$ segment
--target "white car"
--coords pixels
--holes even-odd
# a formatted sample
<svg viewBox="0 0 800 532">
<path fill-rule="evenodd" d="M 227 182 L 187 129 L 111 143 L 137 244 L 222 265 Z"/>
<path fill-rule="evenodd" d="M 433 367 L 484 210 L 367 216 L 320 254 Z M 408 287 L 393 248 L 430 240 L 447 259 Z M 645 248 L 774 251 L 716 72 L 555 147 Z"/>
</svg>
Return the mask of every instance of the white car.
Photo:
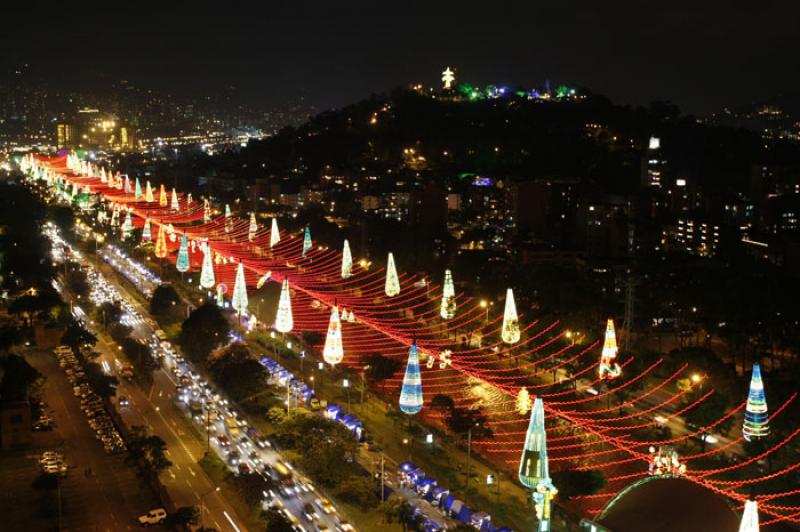
<svg viewBox="0 0 800 532">
<path fill-rule="evenodd" d="M 141 526 L 150 526 L 159 524 L 163 522 L 166 518 L 166 510 L 162 508 L 150 510 L 147 514 L 142 515 L 138 517 L 138 521 Z"/>
</svg>

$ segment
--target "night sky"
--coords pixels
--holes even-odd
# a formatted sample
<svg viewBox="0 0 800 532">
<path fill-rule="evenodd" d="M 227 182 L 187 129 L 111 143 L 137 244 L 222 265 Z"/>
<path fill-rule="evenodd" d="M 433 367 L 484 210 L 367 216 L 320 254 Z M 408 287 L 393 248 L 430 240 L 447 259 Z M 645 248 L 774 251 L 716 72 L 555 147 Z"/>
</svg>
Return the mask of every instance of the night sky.
<svg viewBox="0 0 800 532">
<path fill-rule="evenodd" d="M 136 10 L 99 12 L 70 7 L 5 12 L 0 54 L 5 72 L 18 61 L 30 62 L 37 72 L 48 66 L 56 79 L 88 83 L 94 73 L 128 79 L 137 84 L 175 91 L 214 92 L 226 85 L 235 86 L 244 101 L 267 107 L 304 97 L 321 108 L 342 105 L 411 81 L 436 83 L 444 66 L 456 67 L 459 80 L 476 84 L 542 86 L 545 82 L 583 86 L 612 98 L 615 102 L 639 104 L 658 99 L 674 101 L 685 111 L 703 113 L 800 89 L 800 2 L 698 0 L 690 2 L 562 2 L 556 7 L 543 2 L 428 2 L 269 2 L 269 10 L 252 10 L 217 1 L 213 10 L 188 2 L 164 9 L 131 2 Z"/>
</svg>

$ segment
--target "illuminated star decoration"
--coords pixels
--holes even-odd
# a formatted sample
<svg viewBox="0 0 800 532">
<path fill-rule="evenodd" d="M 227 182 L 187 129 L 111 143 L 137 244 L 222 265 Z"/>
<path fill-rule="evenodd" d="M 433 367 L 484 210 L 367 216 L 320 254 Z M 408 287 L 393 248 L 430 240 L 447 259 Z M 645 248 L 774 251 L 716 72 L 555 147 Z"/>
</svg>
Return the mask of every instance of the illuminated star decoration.
<svg viewBox="0 0 800 532">
<path fill-rule="evenodd" d="M 445 89 L 451 89 L 452 85 L 455 80 L 455 75 L 449 66 L 442 72 L 442 77 L 441 79 L 443 83 Z"/>
</svg>

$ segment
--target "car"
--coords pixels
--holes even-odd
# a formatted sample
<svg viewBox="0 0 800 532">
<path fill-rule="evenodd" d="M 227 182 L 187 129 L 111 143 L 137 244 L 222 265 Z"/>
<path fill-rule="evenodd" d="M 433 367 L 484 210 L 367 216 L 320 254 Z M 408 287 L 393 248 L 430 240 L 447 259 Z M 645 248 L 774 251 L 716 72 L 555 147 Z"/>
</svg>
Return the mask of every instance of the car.
<svg viewBox="0 0 800 532">
<path fill-rule="evenodd" d="M 127 407 L 129 406 L 129 402 L 128 398 L 124 396 L 120 396 L 118 399 L 118 405 L 121 407 Z"/>
<path fill-rule="evenodd" d="M 223 435 L 217 438 L 219 445 L 223 447 L 227 447 L 230 445 L 230 441 L 227 436 Z"/>
<path fill-rule="evenodd" d="M 247 463 L 241 462 L 238 465 L 238 470 L 239 474 L 244 475 L 246 475 L 250 473 L 250 468 Z"/>
<path fill-rule="evenodd" d="M 232 466 L 235 466 L 239 464 L 241 459 L 241 455 L 239 451 L 235 450 L 233 450 L 228 454 L 227 459 L 228 463 Z"/>
<path fill-rule="evenodd" d="M 256 443 L 260 448 L 264 449 L 265 448 L 272 447 L 272 445 L 268 438 L 264 436 L 260 436 L 256 441 Z"/>
<path fill-rule="evenodd" d="M 142 526 L 150 526 L 159 524 L 163 522 L 166 518 L 166 510 L 163 508 L 151 509 L 148 513 L 147 513 L 138 517 L 138 523 Z"/>
</svg>

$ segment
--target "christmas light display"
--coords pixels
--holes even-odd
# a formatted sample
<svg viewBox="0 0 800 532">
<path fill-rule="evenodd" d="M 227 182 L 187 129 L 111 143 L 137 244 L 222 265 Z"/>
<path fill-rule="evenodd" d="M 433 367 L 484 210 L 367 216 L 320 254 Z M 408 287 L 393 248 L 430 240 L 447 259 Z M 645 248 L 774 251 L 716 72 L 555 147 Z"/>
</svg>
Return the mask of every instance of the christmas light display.
<svg viewBox="0 0 800 532">
<path fill-rule="evenodd" d="M 183 273 L 189 270 L 189 258 L 188 243 L 186 233 L 183 233 L 180 244 L 176 262 L 176 268 L 179 272 Z"/>
<path fill-rule="evenodd" d="M 768 411 L 763 383 L 759 363 L 753 365 L 749 392 L 744 417 L 744 422 L 742 431 L 745 439 L 749 441 L 766 437 L 769 433 L 768 415 Z"/>
<path fill-rule="evenodd" d="M 152 240 L 151 226 L 149 218 L 146 218 L 144 224 L 142 234 L 142 240 L 144 241 L 148 241 Z"/>
<path fill-rule="evenodd" d="M 211 221 L 211 213 L 210 202 L 208 199 L 204 199 L 203 206 L 203 222 L 207 224 Z"/>
<path fill-rule="evenodd" d="M 537 397 L 534 401 L 519 465 L 518 477 L 521 484 L 531 490 L 536 514 L 539 523 L 538 532 L 549 532 L 551 519 L 551 502 L 558 492 L 549 475 L 549 466 L 547 452 L 544 411 L 542 398 Z"/>
<path fill-rule="evenodd" d="M 306 258 L 307 254 L 312 248 L 313 246 L 311 238 L 310 229 L 308 225 L 306 225 L 304 230 L 304 234 L 302 252 L 302 258 Z"/>
<path fill-rule="evenodd" d="M 170 208 L 175 211 L 178 211 L 180 207 L 179 204 L 178 197 L 175 188 L 173 187 L 171 195 L 171 204 Z"/>
<path fill-rule="evenodd" d="M 331 312 L 327 333 L 323 350 L 323 357 L 324 361 L 333 366 L 341 362 L 344 356 L 341 327 L 338 307 L 334 305 Z"/>
<path fill-rule="evenodd" d="M 613 379 L 621 376 L 621 367 L 616 361 L 618 350 L 616 339 L 614 323 L 612 319 L 608 319 L 598 372 L 601 379 Z"/>
<path fill-rule="evenodd" d="M 133 230 L 133 225 L 131 217 L 131 211 L 128 209 L 126 209 L 125 219 L 121 227 L 122 235 L 123 239 L 127 238 Z"/>
<path fill-rule="evenodd" d="M 277 222 L 277 218 L 273 217 L 272 219 L 270 237 L 270 249 L 277 245 L 280 241 L 280 235 Z"/>
<path fill-rule="evenodd" d="M 293 320 L 289 286 L 288 280 L 284 279 L 281 290 L 276 317 L 275 322 L 275 329 L 282 333 L 289 333 L 293 328 Z"/>
<path fill-rule="evenodd" d="M 135 199 L 138 200 L 142 197 L 142 189 L 140 181 L 138 177 L 135 180 Z"/>
<path fill-rule="evenodd" d="M 424 403 L 417 345 L 414 341 L 409 349 L 407 362 L 401 388 L 401 393 L 399 399 L 399 407 L 402 412 L 409 415 L 415 415 L 421 411 Z"/>
<path fill-rule="evenodd" d="M 166 235 L 166 231 L 163 226 L 159 226 L 154 253 L 156 257 L 161 259 L 166 258 L 167 254 Z"/>
<path fill-rule="evenodd" d="M 216 282 L 212 258 L 213 252 L 207 244 L 204 248 L 204 255 L 200 278 L 200 285 L 202 288 L 209 289 L 213 288 Z"/>
<path fill-rule="evenodd" d="M 650 459 L 646 447 L 685 442 L 718 426 L 720 422 L 742 414 L 746 404 L 719 413 L 719 420 L 661 442 L 639 432 L 651 430 L 655 413 L 660 413 L 674 420 L 706 400 L 713 390 L 686 401 L 685 391 L 676 391 L 674 383 L 686 369 L 685 365 L 659 383 L 628 394 L 624 415 L 606 404 L 606 398 L 649 374 L 658 361 L 611 390 L 596 375 L 596 342 L 559 342 L 558 323 L 526 324 L 518 342 L 511 346 L 492 330 L 484 311 L 467 294 L 459 305 L 460 319 L 444 323 L 438 319 L 442 308 L 430 309 L 431 283 L 412 283 L 392 302 L 381 301 L 380 274 L 361 268 L 354 270 L 348 283 L 336 284 L 342 270 L 338 250 L 308 248 L 315 260 L 294 264 L 304 236 L 291 235 L 266 258 L 253 253 L 253 247 L 266 248 L 270 238 L 266 231 L 250 242 L 246 220 L 231 219 L 232 231 L 221 235 L 225 219 L 209 207 L 207 214 L 201 205 L 192 207 L 181 200 L 179 210 L 166 214 L 159 206 L 134 201 L 120 193 L 124 177 L 105 169 L 111 185 L 105 185 L 91 176 L 104 170 L 72 155 L 64 157 L 27 156 L 21 166 L 27 166 L 32 178 L 47 180 L 58 194 L 68 195 L 72 184 L 77 196 L 94 195 L 110 218 L 115 210 L 117 227 L 124 216 L 117 205 L 125 205 L 140 221 L 175 226 L 171 239 L 185 231 L 192 244 L 207 242 L 216 249 L 210 257 L 220 280 L 233 284 L 236 262 L 248 260 L 248 283 L 253 287 L 272 271 L 281 279 L 292 275 L 294 317 L 299 328 L 324 331 L 324 323 L 314 316 L 337 298 L 345 308 L 340 323 L 354 319 L 353 308 L 359 308 L 359 323 L 348 331 L 348 362 L 357 368 L 377 349 L 392 358 L 407 355 L 411 330 L 418 336 L 418 356 L 432 368 L 426 371 L 426 393 L 450 394 L 464 408 L 476 404 L 476 398 L 465 390 L 479 386 L 488 394 L 483 397 L 495 435 L 491 441 L 472 441 L 481 452 L 518 453 L 523 442 L 525 420 L 516 418 L 515 397 L 525 385 L 532 395 L 546 396 L 548 414 L 560 419 L 549 431 L 561 431 L 558 444 L 548 447 L 550 458 L 581 470 L 598 470 L 606 474 L 609 488 L 593 496 L 586 510 L 591 512 L 627 484 L 626 480 L 644 474 Z M 742 504 L 745 486 L 755 485 L 795 470 L 795 464 L 780 468 L 769 475 L 757 473 L 755 463 L 787 442 L 776 442 L 760 456 L 735 462 L 723 468 L 711 469 L 701 458 L 719 458 L 738 442 L 736 438 L 698 453 L 682 457 L 690 467 L 684 477 Z M 787 501 L 782 505 L 759 500 L 761 517 L 770 516 L 762 525 L 779 521 L 800 522 L 800 508 Z M 577 366 L 569 377 L 577 386 L 567 387 L 540 377 L 568 366 Z M 444 345 L 454 346 L 456 364 L 442 366 L 438 354 Z M 783 405 L 771 405 L 770 422 L 796 395 L 791 395 Z M 387 390 L 401 385 L 402 375 L 388 379 Z M 733 480 L 717 477 L 729 470 L 738 470 Z M 175 264 L 178 253 L 164 255 Z M 765 485 L 758 490 L 762 496 L 771 489 Z M 442 343 L 447 338 L 458 338 L 458 343 Z M 661 390 L 655 403 L 654 391 Z M 591 389 L 601 389 L 596 396 Z"/>
<path fill-rule="evenodd" d="M 225 221 L 225 232 L 230 233 L 233 228 L 233 221 L 231 209 L 229 205 L 230 204 L 226 204 L 224 213 Z"/>
<path fill-rule="evenodd" d="M 216 293 L 216 302 L 219 307 L 225 307 L 224 296 L 228 288 L 223 283 L 217 284 Z"/>
<path fill-rule="evenodd" d="M 759 526 L 758 505 L 756 500 L 752 499 L 745 501 L 742 519 L 740 523 L 739 532 L 759 532 L 760 528 Z"/>
<path fill-rule="evenodd" d="M 239 262 L 237 269 L 231 302 L 231 307 L 240 314 L 246 313 L 248 306 L 248 297 L 243 264 Z"/>
<path fill-rule="evenodd" d="M 455 315 L 456 310 L 455 293 L 454 285 L 451 271 L 448 268 L 445 272 L 442 297 L 440 307 L 440 316 L 446 320 L 452 319 Z"/>
<path fill-rule="evenodd" d="M 344 240 L 342 255 L 341 272 L 341 278 L 345 279 L 349 278 L 352 274 L 352 257 L 350 248 L 349 243 L 347 239 Z"/>
<path fill-rule="evenodd" d="M 389 297 L 396 297 L 400 292 L 400 285 L 393 254 L 389 251 L 387 262 L 385 286 L 385 294 Z"/>
<path fill-rule="evenodd" d="M 519 391 L 516 398 L 516 408 L 520 415 L 526 415 L 530 411 L 532 403 L 528 390 L 523 386 Z"/>
<path fill-rule="evenodd" d="M 248 240 L 252 242 L 255 238 L 258 227 L 255 214 L 253 211 L 250 215 L 250 220 L 248 232 Z"/>
<path fill-rule="evenodd" d="M 151 184 L 148 179 L 147 183 L 146 181 L 146 186 L 145 201 L 149 203 L 153 203 L 154 201 L 154 196 Z"/>
<path fill-rule="evenodd" d="M 166 191 L 164 184 L 163 183 L 160 185 L 159 202 L 159 206 L 162 207 L 167 207 L 168 203 Z"/>
<path fill-rule="evenodd" d="M 502 340 L 507 344 L 514 344 L 520 340 L 521 335 L 516 307 L 513 292 L 511 288 L 508 288 L 506 295 L 504 315 L 501 333 Z"/>
</svg>

